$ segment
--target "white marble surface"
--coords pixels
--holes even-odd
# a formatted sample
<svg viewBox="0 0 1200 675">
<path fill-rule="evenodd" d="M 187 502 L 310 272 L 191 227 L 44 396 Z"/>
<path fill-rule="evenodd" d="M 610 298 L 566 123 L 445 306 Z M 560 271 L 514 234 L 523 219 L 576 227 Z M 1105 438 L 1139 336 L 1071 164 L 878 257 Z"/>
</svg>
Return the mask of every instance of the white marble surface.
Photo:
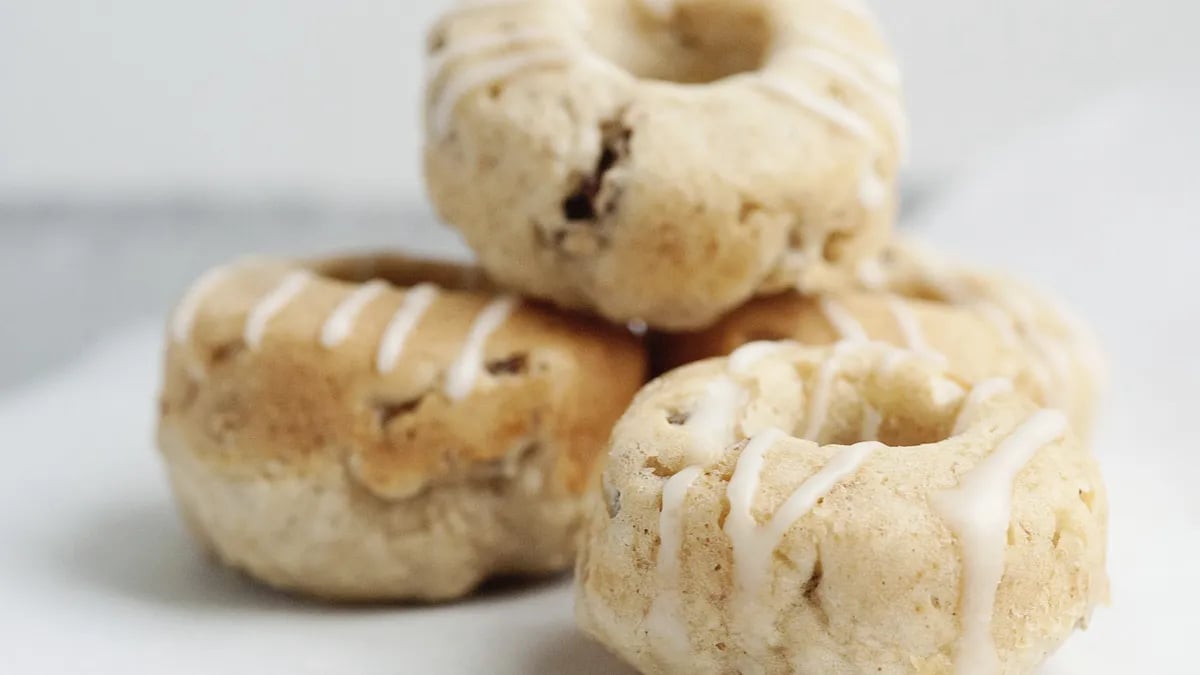
<svg viewBox="0 0 1200 675">
<path fill-rule="evenodd" d="M 569 591 L 562 581 L 538 587 L 499 590 L 474 601 L 441 608 L 329 609 L 278 598 L 204 562 L 174 519 L 150 438 L 158 345 L 156 317 L 103 337 L 85 356 L 32 383 L 0 392 L 0 425 L 9 449 L 0 481 L 0 632 L 5 671 L 23 673 L 345 673 L 625 674 L 612 659 L 571 631 Z M 1200 115 L 1200 92 L 1179 82 L 1126 90 L 1065 122 L 1022 137 L 970 171 L 912 219 L 929 238 L 980 261 L 1000 264 L 1061 291 L 1095 324 L 1113 361 L 1113 385 L 1094 445 L 1111 491 L 1113 606 L 1099 611 L 1090 630 L 1069 642 L 1045 670 L 1051 674 L 1194 674 L 1195 609 L 1200 601 L 1193 575 L 1200 564 L 1200 497 L 1192 485 L 1200 464 L 1192 414 L 1198 400 L 1200 325 L 1197 212 L 1200 208 L 1200 137 L 1193 128 Z M 62 259 L 60 272 L 79 271 L 59 288 L 85 296 L 93 278 L 97 285 L 118 275 L 122 295 L 140 285 L 158 285 L 158 300 L 174 293 L 164 282 L 219 248 L 178 232 L 151 236 L 145 258 L 121 253 L 116 272 L 88 257 L 106 258 L 103 238 Z M 4 323 L 4 339 L 18 332 L 48 339 L 55 326 L 79 325 L 81 305 L 45 306 L 25 299 L 47 322 Z M 289 247 L 330 236 L 298 225 Z M 34 290 L 43 280 L 16 278 L 4 287 Z M 383 237 L 394 231 L 383 224 L 355 231 Z M 78 339 L 96 341 L 93 333 L 84 329 Z"/>
</svg>

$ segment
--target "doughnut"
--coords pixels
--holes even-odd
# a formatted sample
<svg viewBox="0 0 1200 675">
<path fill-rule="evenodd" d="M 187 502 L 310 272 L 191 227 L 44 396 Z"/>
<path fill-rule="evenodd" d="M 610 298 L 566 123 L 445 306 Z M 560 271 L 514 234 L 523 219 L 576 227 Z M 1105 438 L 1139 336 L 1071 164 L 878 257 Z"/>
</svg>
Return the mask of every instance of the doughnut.
<svg viewBox="0 0 1200 675">
<path fill-rule="evenodd" d="M 1094 460 L 1075 438 L 1064 413 L 1040 407 L 1001 378 L 971 383 L 914 352 L 875 342 L 843 342 L 821 348 L 784 342 L 749 343 L 728 356 L 678 368 L 643 388 L 613 431 L 602 494 L 596 495 L 576 570 L 576 615 L 581 628 L 644 673 L 1029 673 L 1077 627 L 1085 627 L 1094 606 L 1107 600 L 1105 491 Z"/>
<path fill-rule="evenodd" d="M 905 152 L 907 128 L 899 87 L 899 72 L 872 16 L 858 0 L 477 0 L 458 3 L 430 30 L 424 163 L 428 192 L 442 218 L 462 233 L 491 277 L 508 288 L 570 308 L 589 309 L 617 322 L 643 320 L 653 327 L 674 330 L 697 329 L 756 294 L 796 287 L 810 291 L 846 283 L 857 265 L 883 249 L 896 211 L 896 172 Z"/>
<path fill-rule="evenodd" d="M 1090 330 L 1063 307 L 1043 293 L 1002 275 L 970 269 L 902 239 L 892 244 L 884 256 L 860 267 L 860 281 L 841 290 L 807 296 L 791 292 L 757 298 L 729 313 L 714 325 L 697 332 L 655 335 L 655 358 L 665 368 L 728 353 L 747 341 L 788 339 L 811 345 L 825 345 L 841 340 L 877 340 L 904 347 L 946 364 L 970 382 L 999 376 L 1013 381 L 1017 389 L 1040 403 L 1066 411 L 1080 436 L 1089 434 L 1099 394 L 1104 388 L 1104 359 Z"/>
<path fill-rule="evenodd" d="M 498 293 L 476 269 L 392 256 L 362 256 L 304 261 L 257 259 L 231 263 L 204 274 L 179 302 L 170 323 L 157 440 L 180 510 L 199 540 L 222 561 L 274 587 L 327 599 L 351 601 L 454 599 L 491 576 L 543 574 L 569 568 L 607 435 L 645 378 L 646 350 L 629 332 Z"/>
<path fill-rule="evenodd" d="M 1045 394 L 1043 404 L 1065 411 L 1076 424 L 1077 432 L 1086 435 L 1094 418 L 1098 400 L 1107 387 L 1108 375 L 1105 355 L 1092 329 L 1069 308 L 1046 292 L 1005 274 L 986 269 L 974 269 L 916 240 L 897 238 L 890 243 L 881 256 L 861 262 L 855 276 L 863 289 L 888 290 L 899 295 L 967 309 L 992 324 L 1000 338 L 1027 351 L 1034 361 L 1034 375 Z"/>
</svg>

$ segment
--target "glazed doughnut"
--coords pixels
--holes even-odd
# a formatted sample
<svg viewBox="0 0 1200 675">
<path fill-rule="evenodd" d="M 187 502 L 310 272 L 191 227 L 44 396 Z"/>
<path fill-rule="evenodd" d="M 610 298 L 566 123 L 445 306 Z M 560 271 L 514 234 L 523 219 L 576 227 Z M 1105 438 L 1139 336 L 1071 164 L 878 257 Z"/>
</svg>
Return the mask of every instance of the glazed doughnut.
<svg viewBox="0 0 1200 675">
<path fill-rule="evenodd" d="M 879 343 L 847 342 L 824 348 L 761 342 L 744 345 L 727 358 L 706 360 L 671 372 L 646 386 L 614 429 L 602 497 L 595 502 L 577 567 L 577 619 L 585 630 L 644 673 L 1029 673 L 1107 598 L 1105 491 L 1095 462 L 1076 440 L 1063 413 L 1040 408 L 1000 378 L 971 384 L 912 352 Z"/>
<path fill-rule="evenodd" d="M 936 361 L 943 362 L 969 382 L 1002 376 L 1035 401 L 1067 412 L 1079 434 L 1088 435 L 1104 378 L 1103 358 L 1090 331 L 1067 311 L 1042 293 L 998 274 L 971 270 L 908 242 L 892 243 L 884 257 L 862 266 L 859 286 L 812 296 L 787 293 L 754 299 L 701 332 L 655 335 L 656 356 L 662 367 L 673 367 L 704 358 L 727 354 L 743 343 L 759 340 L 791 339 L 805 344 L 823 345 L 842 340 L 878 340 L 917 351 Z"/>
<path fill-rule="evenodd" d="M 276 587 L 338 600 L 443 599 L 462 595 L 488 576 L 547 573 L 571 566 L 587 489 L 594 480 L 610 428 L 644 380 L 645 350 L 628 332 L 499 294 L 473 269 L 395 257 L 365 257 L 307 262 L 250 259 L 205 273 L 180 302 L 170 325 L 158 440 L 181 511 L 198 537 L 226 563 Z"/>
<path fill-rule="evenodd" d="M 461 231 L 489 274 L 507 287 L 572 308 L 588 308 L 618 322 L 641 319 L 658 328 L 677 330 L 701 327 L 755 294 L 797 287 L 810 291 L 845 282 L 858 264 L 884 247 L 895 209 L 895 174 L 907 141 L 898 70 L 869 13 L 857 0 L 479 0 L 460 3 L 435 25 L 430 34 L 425 162 L 428 191 L 443 218 Z"/>
<path fill-rule="evenodd" d="M 1105 356 L 1092 329 L 1067 307 L 1052 296 L 1008 275 L 985 269 L 974 269 L 915 240 L 899 238 L 892 241 L 881 256 L 860 263 L 857 275 L 859 285 L 864 289 L 885 290 L 905 297 L 919 298 L 968 310 L 992 324 L 996 333 L 1007 343 L 1018 346 L 1029 354 L 1034 364 L 1033 374 L 1045 395 L 1042 403 L 1065 411 L 1077 425 L 1077 433 L 1089 434 L 1098 400 L 1107 386 L 1107 368 Z"/>
</svg>

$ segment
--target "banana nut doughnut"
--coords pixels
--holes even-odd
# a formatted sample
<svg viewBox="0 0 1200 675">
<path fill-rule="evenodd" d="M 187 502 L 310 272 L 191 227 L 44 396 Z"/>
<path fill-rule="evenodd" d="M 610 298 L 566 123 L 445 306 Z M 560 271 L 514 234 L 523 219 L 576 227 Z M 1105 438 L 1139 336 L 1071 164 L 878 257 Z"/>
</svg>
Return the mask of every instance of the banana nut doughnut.
<svg viewBox="0 0 1200 675">
<path fill-rule="evenodd" d="M 569 307 L 591 309 L 615 321 L 642 319 L 654 327 L 676 330 L 701 327 L 755 294 L 798 287 L 809 291 L 845 282 L 857 263 L 878 253 L 886 242 L 895 211 L 895 176 L 907 141 L 898 70 L 869 12 L 856 0 L 478 0 L 460 3 L 436 24 L 430 33 L 425 162 L 428 191 L 443 218 L 461 231 L 489 274 L 504 286 Z"/>
<path fill-rule="evenodd" d="M 196 535 L 226 563 L 276 587 L 340 600 L 441 599 L 462 595 L 491 575 L 546 573 L 570 567 L 584 511 L 584 498 L 596 475 L 610 428 L 644 380 L 645 350 L 626 331 L 498 294 L 472 269 L 395 257 L 363 257 L 310 262 L 255 260 L 231 264 L 206 273 L 181 300 L 170 325 L 158 440 L 181 511 Z"/>
<path fill-rule="evenodd" d="M 845 342 L 822 348 L 765 341 L 740 347 L 731 357 L 704 361 L 673 371 L 646 386 L 614 429 L 602 495 L 594 505 L 577 564 L 577 619 L 585 630 L 644 673 L 964 673 L 1029 673 L 1107 598 L 1105 563 L 1107 501 L 1096 463 L 1075 438 L 1063 413 L 1039 407 L 998 378 L 971 385 L 913 353 L 883 344 Z"/>
<path fill-rule="evenodd" d="M 859 285 L 866 289 L 885 290 L 899 295 L 967 309 L 992 324 L 1001 339 L 1026 351 L 1034 361 L 1033 374 L 1045 396 L 1042 403 L 1065 411 L 1076 424 L 1078 433 L 1088 435 L 1098 401 L 1107 385 L 1106 359 L 1093 330 L 1070 309 L 1051 295 L 1022 281 L 992 270 L 972 268 L 915 240 L 900 238 L 891 242 L 881 256 L 861 262 L 857 273 Z"/>
<path fill-rule="evenodd" d="M 805 344 L 822 345 L 842 340 L 875 340 L 906 347 L 949 365 L 950 369 L 971 382 L 996 377 L 1012 379 L 1018 390 L 1032 397 L 1036 402 L 1065 410 L 1081 435 L 1088 435 L 1103 378 L 1103 359 L 1088 329 L 1045 295 L 1008 278 L 950 263 L 910 243 L 896 242 L 880 260 L 861 266 L 862 281 L 855 287 L 805 297 L 793 292 L 757 298 L 734 310 L 712 326 L 699 332 L 655 335 L 655 353 L 661 367 L 673 367 L 696 360 L 730 353 L 741 344 L 759 340 L 791 339 Z"/>
</svg>

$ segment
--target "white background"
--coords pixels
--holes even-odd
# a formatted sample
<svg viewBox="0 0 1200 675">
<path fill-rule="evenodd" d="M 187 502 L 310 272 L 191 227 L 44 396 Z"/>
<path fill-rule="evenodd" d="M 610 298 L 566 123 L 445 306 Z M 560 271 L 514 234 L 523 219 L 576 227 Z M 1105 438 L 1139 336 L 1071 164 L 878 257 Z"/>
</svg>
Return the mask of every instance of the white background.
<svg viewBox="0 0 1200 675">
<path fill-rule="evenodd" d="M 297 191 L 325 196 L 383 199 L 418 193 L 417 116 L 423 30 L 446 0 L 108 0 L 3 0 L 0 4 L 0 196 L 34 192 L 140 193 L 179 189 L 227 192 Z M 1055 117 L 1108 90 L 1149 77 L 1183 73 L 1200 88 L 1200 2 L 1174 0 L 874 0 L 905 68 L 914 129 L 913 175 L 939 177 L 1033 121 Z"/>
</svg>

